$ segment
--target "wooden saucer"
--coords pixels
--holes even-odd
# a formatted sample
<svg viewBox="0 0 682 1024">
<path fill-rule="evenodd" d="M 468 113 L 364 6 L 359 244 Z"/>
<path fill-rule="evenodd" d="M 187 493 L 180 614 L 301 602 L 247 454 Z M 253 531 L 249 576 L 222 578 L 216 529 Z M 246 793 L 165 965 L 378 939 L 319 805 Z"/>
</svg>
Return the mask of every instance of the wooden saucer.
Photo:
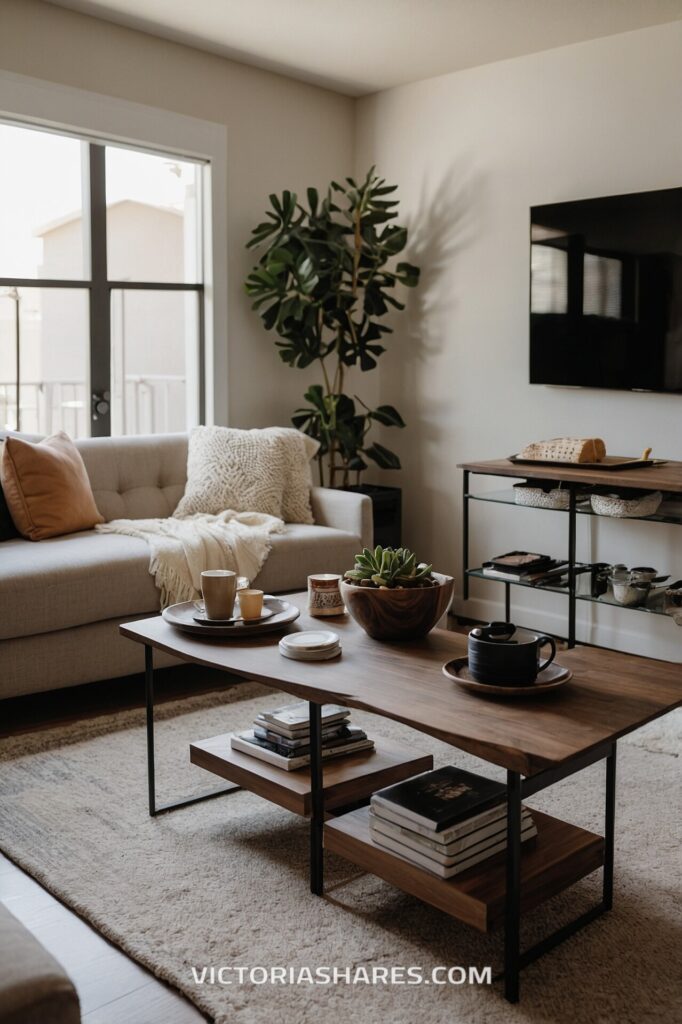
<svg viewBox="0 0 682 1024">
<path fill-rule="evenodd" d="M 485 696 L 518 697 L 531 697 L 557 689 L 562 686 L 572 678 L 572 671 L 553 662 L 550 666 L 538 674 L 536 681 L 532 684 L 523 686 L 498 685 L 477 682 L 469 674 L 467 657 L 452 660 L 443 665 L 442 672 L 464 689 Z"/>
</svg>

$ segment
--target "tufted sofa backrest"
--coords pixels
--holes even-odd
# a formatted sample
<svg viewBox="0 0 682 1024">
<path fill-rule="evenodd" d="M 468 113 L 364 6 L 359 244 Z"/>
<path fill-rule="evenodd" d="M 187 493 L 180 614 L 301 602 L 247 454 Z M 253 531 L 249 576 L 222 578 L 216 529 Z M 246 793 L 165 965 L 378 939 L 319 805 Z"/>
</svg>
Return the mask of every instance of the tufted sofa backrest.
<svg viewBox="0 0 682 1024">
<path fill-rule="evenodd" d="M 83 439 L 76 442 L 86 467 L 98 509 L 107 521 L 120 518 L 133 519 L 167 517 L 172 514 L 185 490 L 188 441 L 187 434 L 166 434 L 160 435 Z"/>
</svg>

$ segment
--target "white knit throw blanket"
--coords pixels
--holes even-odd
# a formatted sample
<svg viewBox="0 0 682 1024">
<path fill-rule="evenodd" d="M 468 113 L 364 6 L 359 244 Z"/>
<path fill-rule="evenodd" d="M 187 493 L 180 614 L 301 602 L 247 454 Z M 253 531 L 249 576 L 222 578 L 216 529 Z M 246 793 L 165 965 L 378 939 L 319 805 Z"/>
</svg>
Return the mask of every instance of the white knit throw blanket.
<svg viewBox="0 0 682 1024">
<path fill-rule="evenodd" d="M 285 523 L 273 516 L 254 512 L 238 513 L 228 510 L 216 515 L 199 513 L 182 518 L 150 519 L 119 519 L 94 527 L 98 532 L 123 534 L 145 540 L 150 548 L 149 569 L 161 594 L 161 607 L 180 602 L 198 599 L 201 593 L 201 572 L 208 569 L 229 569 L 254 580 L 270 552 L 272 534 L 282 532 Z"/>
</svg>

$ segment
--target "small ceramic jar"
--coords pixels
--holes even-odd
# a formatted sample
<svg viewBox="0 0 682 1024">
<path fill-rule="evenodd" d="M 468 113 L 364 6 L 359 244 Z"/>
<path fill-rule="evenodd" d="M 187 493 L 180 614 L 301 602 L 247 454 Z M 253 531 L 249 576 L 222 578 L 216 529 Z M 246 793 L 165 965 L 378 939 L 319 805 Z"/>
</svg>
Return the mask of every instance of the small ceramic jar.
<svg viewBox="0 0 682 1024">
<path fill-rule="evenodd" d="M 340 615 L 345 613 L 345 607 L 340 590 L 341 575 L 326 573 L 308 575 L 308 611 L 311 616 L 318 617 Z"/>
</svg>

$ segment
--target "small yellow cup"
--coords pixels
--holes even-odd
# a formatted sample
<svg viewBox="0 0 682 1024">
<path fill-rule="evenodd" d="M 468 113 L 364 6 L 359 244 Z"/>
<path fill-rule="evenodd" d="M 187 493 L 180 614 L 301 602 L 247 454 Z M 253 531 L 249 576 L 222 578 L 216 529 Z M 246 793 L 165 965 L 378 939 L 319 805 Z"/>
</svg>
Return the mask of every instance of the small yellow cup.
<svg viewBox="0 0 682 1024">
<path fill-rule="evenodd" d="M 244 620 L 255 619 L 261 617 L 263 608 L 263 590 L 244 589 L 239 591 L 238 595 L 241 615 Z"/>
</svg>

